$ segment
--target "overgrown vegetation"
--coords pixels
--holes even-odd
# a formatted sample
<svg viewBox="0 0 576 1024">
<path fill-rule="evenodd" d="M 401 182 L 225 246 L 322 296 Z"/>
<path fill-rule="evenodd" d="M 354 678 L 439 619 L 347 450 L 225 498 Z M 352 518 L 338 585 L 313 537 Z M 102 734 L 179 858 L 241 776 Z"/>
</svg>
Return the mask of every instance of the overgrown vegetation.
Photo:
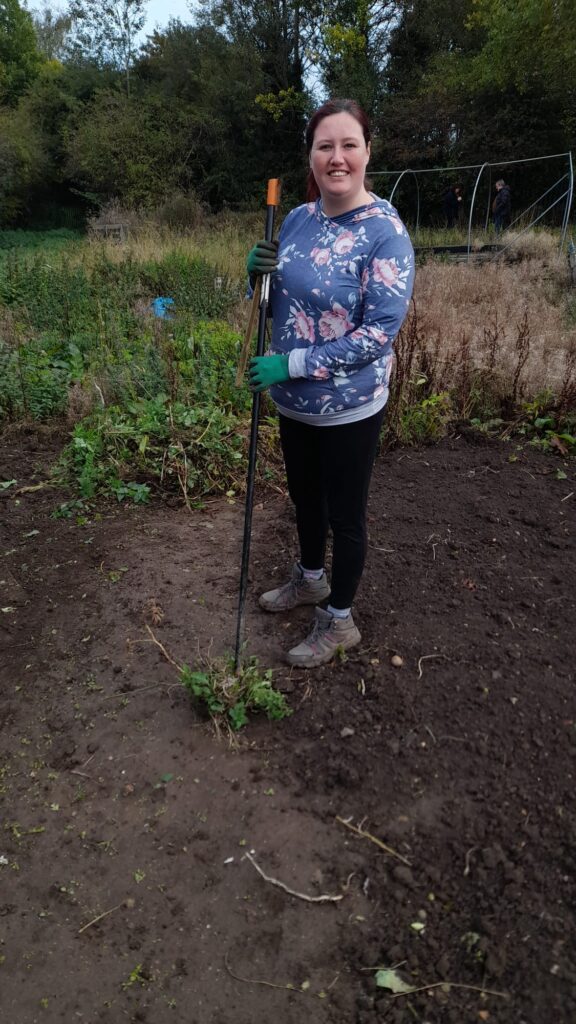
<svg viewBox="0 0 576 1024">
<path fill-rule="evenodd" d="M 236 494 L 243 490 L 251 397 L 247 388 L 234 385 L 241 335 L 247 314 L 243 262 L 254 229 L 253 218 L 225 215 L 219 225 L 213 218 L 184 237 L 162 228 L 155 235 L 148 219 L 124 244 L 72 239 L 63 250 L 50 234 L 43 249 L 36 234 L 31 249 L 19 243 L 2 251 L 5 271 L 0 281 L 0 421 L 59 421 L 71 434 L 58 469 L 82 501 L 104 491 L 120 500 L 143 501 L 160 489 L 179 493 L 190 509 L 207 493 Z M 524 241 L 530 257 L 513 264 L 453 265 L 431 260 L 418 270 L 414 303 L 396 345 L 396 363 L 386 427 L 386 443 L 420 444 L 436 441 L 457 421 L 467 420 L 493 432 L 516 431 L 524 438 L 561 454 L 572 451 L 576 402 L 576 328 L 566 266 L 556 251 L 557 238 L 544 232 Z M 260 434 L 260 472 L 273 476 L 278 461 L 277 430 L 265 404 Z M 170 319 L 156 318 L 151 304 L 157 296 L 171 297 Z M 227 250 L 230 261 L 224 273 L 216 259 Z"/>
</svg>

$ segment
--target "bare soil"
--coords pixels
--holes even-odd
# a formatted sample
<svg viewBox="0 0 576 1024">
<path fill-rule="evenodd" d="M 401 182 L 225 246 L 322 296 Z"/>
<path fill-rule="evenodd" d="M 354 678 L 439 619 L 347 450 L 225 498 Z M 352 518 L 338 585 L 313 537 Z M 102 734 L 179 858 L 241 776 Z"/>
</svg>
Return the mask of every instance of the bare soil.
<svg viewBox="0 0 576 1024">
<path fill-rule="evenodd" d="M 0 480 L 18 480 L 0 495 L 0 692 L 2 824 L 0 830 L 0 1019 L 7 1024 L 127 1022 L 194 1024 L 377 1024 L 573 1024 L 576 1019 L 575 615 L 574 463 L 465 432 L 431 448 L 387 452 L 377 462 L 370 502 L 370 559 L 355 609 L 364 641 L 345 661 L 312 672 L 288 671 L 281 654 L 307 630 L 309 611 L 267 618 L 255 600 L 261 589 L 282 579 L 296 554 L 293 518 L 285 495 L 261 491 L 255 512 L 247 622 L 248 647 L 287 695 L 294 714 L 278 724 L 254 718 L 232 748 L 193 705 L 147 626 L 175 662 L 195 665 L 234 646 L 243 503 L 214 500 L 192 515 L 180 506 L 158 502 L 143 508 L 100 503 L 80 520 L 50 518 L 65 495 L 47 487 L 27 491 L 46 479 L 58 442 L 32 433 L 5 437 L 0 451 Z M 396 967 L 407 982 L 424 990 L 397 998 L 376 985 L 374 967 Z M 313 902 L 291 895 L 259 875 L 247 852 L 266 874 L 308 897 L 340 896 L 338 901 Z"/>
</svg>

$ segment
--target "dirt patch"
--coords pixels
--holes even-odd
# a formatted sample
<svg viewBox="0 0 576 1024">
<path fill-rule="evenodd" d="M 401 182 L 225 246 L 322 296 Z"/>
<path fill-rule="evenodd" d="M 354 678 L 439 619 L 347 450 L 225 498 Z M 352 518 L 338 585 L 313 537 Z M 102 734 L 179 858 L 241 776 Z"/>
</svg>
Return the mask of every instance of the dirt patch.
<svg viewBox="0 0 576 1024">
<path fill-rule="evenodd" d="M 252 1024 L 257 1021 L 422 1024 L 571 1024 L 576 1018 L 576 887 L 574 643 L 574 467 L 532 451 L 461 435 L 429 449 L 390 452 L 378 461 L 370 503 L 370 559 L 356 607 L 364 644 L 344 662 L 308 673 L 283 667 L 282 652 L 307 629 L 308 612 L 266 618 L 256 605 L 258 591 L 282 577 L 295 554 L 293 519 L 284 497 L 260 493 L 255 514 L 247 630 L 249 650 L 272 668 L 295 713 L 278 724 L 255 720 L 242 732 L 237 750 L 217 741 L 178 683 L 174 670 L 147 634 L 146 623 L 177 661 L 190 663 L 233 647 L 243 506 L 216 500 L 194 515 L 163 504 L 140 509 L 102 504 L 68 520 L 49 515 L 65 497 L 48 488 L 16 492 L 44 481 L 56 444 L 31 434 L 5 439 L 0 458 L 0 479 L 18 481 L 0 494 L 0 639 L 3 815 L 0 836 L 0 1010 L 10 1024 L 50 1021 Z M 428 990 L 396 999 L 375 984 L 373 968 L 397 966 L 407 981 Z M 261 879 L 245 851 L 270 875 L 306 896 L 343 896 L 338 902 L 307 902 Z"/>
</svg>

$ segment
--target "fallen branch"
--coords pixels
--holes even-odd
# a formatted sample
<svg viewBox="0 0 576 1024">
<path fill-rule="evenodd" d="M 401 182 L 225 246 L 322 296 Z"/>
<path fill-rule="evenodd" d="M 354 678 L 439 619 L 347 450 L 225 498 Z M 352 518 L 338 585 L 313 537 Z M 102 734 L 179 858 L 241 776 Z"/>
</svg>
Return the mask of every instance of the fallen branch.
<svg viewBox="0 0 576 1024">
<path fill-rule="evenodd" d="M 369 833 L 351 824 L 351 822 L 337 816 L 336 821 L 341 824 L 360 837 L 367 839 L 375 844 L 385 852 L 398 859 L 406 865 L 410 867 L 412 863 L 405 857 L 376 837 Z"/>
<path fill-rule="evenodd" d="M 344 898 L 343 894 L 337 895 L 330 895 L 310 896 L 301 893 L 290 888 L 282 882 L 270 876 L 266 875 L 249 852 L 246 852 L 245 856 L 252 864 L 264 880 L 282 889 L 290 895 L 294 896 L 307 902 L 315 903 L 338 902 Z"/>
</svg>

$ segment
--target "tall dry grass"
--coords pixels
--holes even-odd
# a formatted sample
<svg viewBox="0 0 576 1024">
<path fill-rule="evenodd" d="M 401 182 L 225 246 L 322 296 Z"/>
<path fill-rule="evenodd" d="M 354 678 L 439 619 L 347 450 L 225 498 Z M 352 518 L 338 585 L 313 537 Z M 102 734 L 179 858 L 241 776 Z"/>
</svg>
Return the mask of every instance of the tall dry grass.
<svg viewBox="0 0 576 1024">
<path fill-rule="evenodd" d="M 570 281 L 566 258 L 547 248 L 545 256 L 508 263 L 498 260 L 485 264 L 450 264 L 437 261 L 429 262 L 418 270 L 414 294 L 421 338 L 430 357 L 436 356 L 437 390 L 453 387 L 464 361 L 476 368 L 486 368 L 499 378 L 501 387 L 505 382 L 513 384 L 519 356 L 520 335 L 528 337 L 528 349 L 516 390 L 535 393 L 548 389 L 558 393 L 566 381 L 567 365 L 576 346 L 576 322 L 569 323 L 567 303 L 569 297 Z"/>
<path fill-rule="evenodd" d="M 194 257 L 201 257 L 213 266 L 218 273 L 232 280 L 237 280 L 245 274 L 245 263 L 248 250 L 263 233 L 263 214 L 226 212 L 214 216 L 201 210 L 188 224 L 177 230 L 173 226 L 158 219 L 162 212 L 143 215 L 134 213 L 113 205 L 89 223 L 88 250 L 83 256 L 83 260 L 95 259 L 102 251 L 110 261 L 118 263 L 128 258 L 138 263 L 161 259 L 173 253 Z M 112 238 L 103 238 L 94 230 L 104 223 L 124 223 L 128 232 L 126 241 L 120 244 Z"/>
</svg>

